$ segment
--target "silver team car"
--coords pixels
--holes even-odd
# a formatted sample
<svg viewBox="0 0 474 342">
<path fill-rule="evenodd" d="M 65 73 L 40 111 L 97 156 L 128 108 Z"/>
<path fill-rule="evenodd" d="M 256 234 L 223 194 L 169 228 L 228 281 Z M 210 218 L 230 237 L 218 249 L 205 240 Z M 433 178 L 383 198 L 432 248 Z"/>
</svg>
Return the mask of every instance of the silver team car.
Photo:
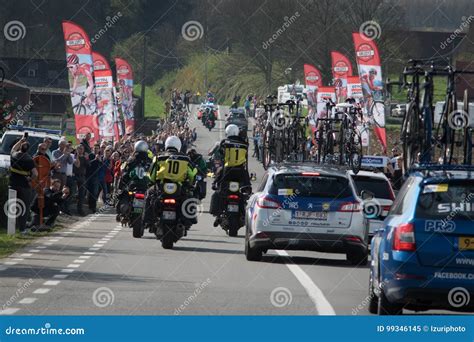
<svg viewBox="0 0 474 342">
<path fill-rule="evenodd" d="M 286 250 L 308 250 L 335 253 L 345 253 L 349 261 L 355 265 L 366 265 L 368 256 L 368 223 L 362 209 L 362 201 L 357 195 L 357 191 L 348 171 L 337 167 L 306 164 L 286 164 L 270 167 L 267 171 L 256 193 L 249 199 L 246 211 L 246 231 L 245 252 L 247 260 L 258 261 L 262 259 L 262 253 L 266 253 L 269 249 Z"/>
</svg>

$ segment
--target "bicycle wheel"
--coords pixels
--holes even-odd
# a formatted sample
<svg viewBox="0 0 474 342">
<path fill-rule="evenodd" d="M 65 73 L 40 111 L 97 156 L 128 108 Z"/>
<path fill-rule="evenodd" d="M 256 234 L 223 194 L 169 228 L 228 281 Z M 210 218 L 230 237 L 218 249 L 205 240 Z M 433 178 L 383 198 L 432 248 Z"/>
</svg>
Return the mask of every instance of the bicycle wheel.
<svg viewBox="0 0 474 342">
<path fill-rule="evenodd" d="M 317 134 L 317 140 L 316 140 L 318 145 L 317 148 L 317 163 L 320 164 L 322 159 L 323 160 L 324 160 L 322 155 L 324 152 L 324 148 L 323 144 L 324 139 L 323 138 L 324 134 L 323 129 L 323 125 L 314 133 Z"/>
<path fill-rule="evenodd" d="M 376 126 L 380 128 L 385 126 L 385 105 L 383 101 L 377 100 L 379 101 L 373 101 L 372 106 L 371 104 L 370 111 L 369 116 L 370 116 L 372 120 L 371 120 Z"/>
<path fill-rule="evenodd" d="M 296 150 L 299 158 L 300 157 L 301 157 L 301 161 L 303 161 L 307 160 L 306 141 L 306 132 L 304 128 L 304 127 L 299 124 L 298 125 L 295 134 L 296 146 Z"/>
<path fill-rule="evenodd" d="M 362 158 L 363 157 L 362 153 L 362 140 L 361 135 L 357 132 L 353 130 L 351 134 L 350 145 L 349 165 L 354 173 L 355 174 L 357 174 L 360 170 Z"/>
<path fill-rule="evenodd" d="M 409 169 L 417 162 L 419 153 L 421 148 L 419 131 L 421 126 L 419 120 L 419 108 L 414 100 L 409 105 L 402 127 L 403 129 L 402 133 L 403 155 L 403 160 L 404 172 L 408 172 Z"/>
<path fill-rule="evenodd" d="M 463 165 L 472 165 L 472 130 L 470 126 L 470 122 L 469 103 L 468 89 L 465 89 L 463 97 L 463 110 L 467 115 L 468 121 L 467 119 L 467 124 L 464 130 L 463 153 Z"/>
<path fill-rule="evenodd" d="M 337 138 L 338 143 L 339 153 L 339 163 L 340 165 L 344 165 L 347 161 L 346 148 L 346 139 L 347 125 L 347 121 L 343 120 L 340 125 L 338 135 L 338 140 Z"/>
<path fill-rule="evenodd" d="M 263 138 L 263 148 L 262 163 L 265 170 L 267 170 L 272 160 L 272 151 L 273 147 L 272 140 L 272 134 L 273 132 L 271 126 L 268 126 L 265 130 Z"/>
<path fill-rule="evenodd" d="M 86 115 L 87 111 L 87 109 L 85 105 L 82 102 L 72 107 L 72 110 L 75 115 Z"/>
</svg>

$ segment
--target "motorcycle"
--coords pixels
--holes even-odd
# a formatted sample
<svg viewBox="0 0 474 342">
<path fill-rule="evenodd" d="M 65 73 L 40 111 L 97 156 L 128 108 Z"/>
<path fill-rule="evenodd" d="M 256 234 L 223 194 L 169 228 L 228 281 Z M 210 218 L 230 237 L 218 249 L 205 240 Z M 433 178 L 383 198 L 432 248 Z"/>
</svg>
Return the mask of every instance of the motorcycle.
<svg viewBox="0 0 474 342">
<path fill-rule="evenodd" d="M 158 239 L 160 239 L 164 249 L 172 249 L 174 244 L 180 239 L 187 235 L 187 231 L 193 223 L 192 210 L 187 207 L 188 205 L 193 206 L 197 206 L 198 200 L 186 194 L 182 186 L 175 183 L 165 182 L 161 187 L 158 202 L 158 206 L 157 210 L 159 219 L 154 232 Z M 195 191 L 193 190 L 191 194 Z"/>
<path fill-rule="evenodd" d="M 220 225 L 230 237 L 236 237 L 238 234 L 238 230 L 245 225 L 245 209 L 247 201 L 250 196 L 250 186 L 240 187 L 239 182 L 230 182 L 221 184 L 221 193 L 223 197 L 223 209 L 220 218 Z"/>
<path fill-rule="evenodd" d="M 127 225 L 133 229 L 133 238 L 140 238 L 144 235 L 144 230 L 142 222 L 142 213 L 144 209 L 145 205 L 145 194 L 146 190 L 135 190 L 129 190 L 122 193 L 122 200 L 120 200 L 120 221 L 123 226 Z"/>
<path fill-rule="evenodd" d="M 205 123 L 206 128 L 208 128 L 210 132 L 215 126 L 215 120 L 208 118 L 206 121 L 206 125 Z"/>
</svg>

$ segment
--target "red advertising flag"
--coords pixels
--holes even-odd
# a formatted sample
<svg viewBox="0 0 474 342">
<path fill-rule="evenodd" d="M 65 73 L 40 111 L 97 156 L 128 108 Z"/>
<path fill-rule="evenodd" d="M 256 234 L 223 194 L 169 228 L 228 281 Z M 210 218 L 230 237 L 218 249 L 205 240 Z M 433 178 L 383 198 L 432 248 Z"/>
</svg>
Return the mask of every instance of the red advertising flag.
<svg viewBox="0 0 474 342">
<path fill-rule="evenodd" d="M 333 87 L 320 87 L 318 88 L 317 99 L 317 118 L 323 118 L 327 117 L 327 108 L 326 104 L 328 100 L 334 102 L 336 101 L 336 97 L 335 88 Z"/>
<path fill-rule="evenodd" d="M 385 152 L 387 148 L 385 126 L 385 109 L 383 93 L 383 85 L 379 52 L 374 41 L 360 33 L 356 31 L 353 36 L 360 81 L 365 102 L 365 109 L 371 121 L 374 126 L 375 132 L 382 144 Z"/>
<path fill-rule="evenodd" d="M 305 83 L 307 87 L 321 87 L 322 85 L 322 77 L 320 72 L 317 68 L 312 65 L 308 64 L 304 64 L 304 69 Z"/>
<path fill-rule="evenodd" d="M 133 133 L 135 124 L 133 106 L 134 108 L 133 95 L 133 72 L 131 67 L 129 63 L 125 60 L 117 57 L 115 59 L 117 78 L 119 92 L 119 96 L 121 100 L 122 113 L 123 113 L 125 120 L 125 129 L 126 133 Z"/>
<path fill-rule="evenodd" d="M 97 105 L 99 136 L 100 134 L 101 139 L 112 140 L 114 136 L 114 106 L 115 102 L 113 96 L 113 82 L 112 71 L 106 58 L 97 52 L 92 52 L 93 60 L 94 77 L 95 81 L 97 98 Z"/>
<path fill-rule="evenodd" d="M 97 115 L 96 95 L 93 76 L 93 63 L 89 38 L 83 28 L 72 22 L 63 20 L 62 25 L 65 44 L 67 64 L 69 79 L 72 107 L 75 118 L 76 137 L 81 140 L 87 133 L 91 133 L 91 142 L 93 143 L 99 139 L 99 132 L 97 119 Z"/>
<path fill-rule="evenodd" d="M 334 83 L 336 90 L 336 97 L 338 102 L 344 102 L 347 97 L 347 77 L 352 75 L 352 67 L 351 63 L 348 58 L 344 55 L 336 51 L 331 51 L 332 67 L 332 72 Z"/>
</svg>

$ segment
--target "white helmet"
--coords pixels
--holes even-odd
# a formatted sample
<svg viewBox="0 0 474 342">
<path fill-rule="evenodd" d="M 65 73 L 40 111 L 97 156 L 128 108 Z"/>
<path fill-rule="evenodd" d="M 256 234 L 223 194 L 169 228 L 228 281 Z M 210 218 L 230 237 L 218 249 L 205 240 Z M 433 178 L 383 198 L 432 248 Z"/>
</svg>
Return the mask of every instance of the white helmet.
<svg viewBox="0 0 474 342">
<path fill-rule="evenodd" d="M 238 136 L 240 131 L 237 125 L 233 124 L 231 124 L 227 126 L 225 130 L 226 134 L 226 137 L 234 136 Z"/>
<path fill-rule="evenodd" d="M 165 142 L 165 150 L 168 150 L 169 148 L 173 148 L 177 150 L 178 151 L 182 150 L 181 149 L 182 144 L 180 139 L 176 136 L 171 136 L 167 138 Z"/>
<path fill-rule="evenodd" d="M 149 147 L 148 146 L 147 142 L 143 140 L 140 140 L 136 142 L 134 146 L 134 151 L 137 152 L 148 152 Z"/>
</svg>

